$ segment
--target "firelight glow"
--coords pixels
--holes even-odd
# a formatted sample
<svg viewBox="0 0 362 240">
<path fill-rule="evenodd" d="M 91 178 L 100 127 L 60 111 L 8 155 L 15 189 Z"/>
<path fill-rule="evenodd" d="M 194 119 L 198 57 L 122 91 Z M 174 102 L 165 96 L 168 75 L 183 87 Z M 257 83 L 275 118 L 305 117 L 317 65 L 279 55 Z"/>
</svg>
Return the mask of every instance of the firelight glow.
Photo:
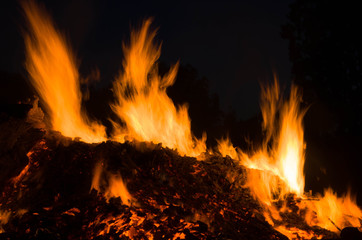
<svg viewBox="0 0 362 240">
<path fill-rule="evenodd" d="M 197 156 L 206 151 L 206 134 L 201 140 L 194 137 L 191 131 L 191 122 L 188 114 L 186 104 L 176 108 L 171 99 L 167 96 L 166 89 L 174 83 L 178 68 L 178 64 L 172 66 L 169 72 L 162 77 L 158 74 L 157 61 L 160 55 L 160 47 L 153 43 L 156 32 L 149 29 L 151 22 L 150 20 L 146 20 L 139 31 L 132 31 L 129 45 L 123 44 L 124 59 L 123 64 L 123 71 L 115 81 L 113 89 L 116 97 L 116 103 L 112 105 L 112 108 L 119 118 L 125 122 L 126 128 L 121 128 L 118 124 L 114 124 L 116 130 L 114 138 L 122 143 L 126 138 L 141 141 L 151 141 L 155 143 L 161 143 L 165 146 L 177 150 L 181 155 Z"/>
<path fill-rule="evenodd" d="M 266 134 L 266 138 L 260 149 L 251 154 L 246 154 L 239 149 L 235 149 L 229 139 L 219 141 L 218 150 L 224 156 L 231 154 L 233 158 L 240 160 L 242 164 L 251 169 L 263 170 L 259 184 L 255 183 L 255 176 L 248 179 L 254 178 L 252 182 L 248 181 L 247 185 L 254 186 L 261 190 L 261 185 L 269 190 L 261 191 L 268 195 L 264 199 L 272 199 L 274 195 L 282 198 L 289 193 L 294 193 L 302 197 L 304 190 L 304 176 L 303 169 L 304 165 L 305 145 L 303 138 L 303 130 L 302 121 L 305 111 L 300 111 L 299 106 L 301 98 L 296 87 L 292 86 L 289 101 L 284 101 L 280 97 L 280 92 L 277 79 L 275 77 L 274 86 L 262 88 L 262 94 L 261 109 L 263 117 L 263 127 Z M 278 179 L 272 180 L 272 175 L 276 175 Z M 281 179 L 284 186 L 285 187 L 281 187 Z"/>
<path fill-rule="evenodd" d="M 300 110 L 301 96 L 296 86 L 292 86 L 289 99 L 285 100 L 281 96 L 278 82 L 275 76 L 274 85 L 262 88 L 261 108 L 263 119 L 263 128 L 265 132 L 265 139 L 262 145 L 254 151 L 247 153 L 233 146 L 229 139 L 218 140 L 218 150 L 222 156 L 228 155 L 246 167 L 248 173 L 245 186 L 249 188 L 252 196 L 260 202 L 265 219 L 276 229 L 291 237 L 296 232 L 301 236 L 321 237 L 295 228 L 291 229 L 278 223 L 282 212 L 290 211 L 287 206 L 277 208 L 273 202 L 292 196 L 301 200 L 298 207 L 305 212 L 304 217 L 306 223 L 311 226 L 319 226 L 335 232 L 347 226 L 361 227 L 362 212 L 350 194 L 339 197 L 330 189 L 325 190 L 324 196 L 319 195 L 316 200 L 302 201 L 308 198 L 304 193 L 305 178 L 303 170 L 305 161 L 305 150 L 304 133 L 302 121 L 306 111 Z M 191 123 L 186 105 L 176 107 L 165 91 L 174 83 L 177 74 L 178 64 L 171 67 L 169 72 L 163 76 L 158 74 L 157 62 L 160 56 L 160 46 L 154 43 L 156 32 L 150 30 L 151 21 L 147 19 L 139 30 L 131 31 L 130 44 L 123 44 L 124 61 L 122 71 L 115 80 L 113 89 L 116 100 L 111 106 L 114 112 L 122 123 L 113 122 L 114 130 L 112 139 L 121 142 L 131 140 L 153 142 L 177 150 L 179 154 L 196 157 L 207 151 L 206 144 L 206 134 L 199 140 L 191 133 Z M 81 107 L 82 95 L 80 89 L 79 75 L 74 57 L 63 37 L 56 31 L 49 16 L 33 2 L 22 2 L 26 17 L 29 23 L 29 33 L 25 33 L 26 57 L 26 67 L 32 84 L 40 96 L 49 116 L 52 129 L 72 138 L 78 138 L 87 143 L 101 142 L 106 140 L 105 127 L 95 121 L 91 121 Z M 103 190 L 107 200 L 113 197 L 121 197 L 123 204 L 130 204 L 132 198 L 120 174 L 108 174 L 108 187 L 102 184 L 102 166 L 97 164 L 91 186 L 100 192 Z M 9 219 L 8 212 L 0 211 L 0 225 Z M 18 176 L 19 180 L 27 171 L 26 166 Z"/>
<path fill-rule="evenodd" d="M 289 100 L 285 101 L 280 96 L 280 92 L 277 79 L 275 77 L 274 86 L 262 88 L 261 107 L 264 122 L 263 125 L 266 137 L 263 144 L 260 149 L 248 154 L 233 146 L 229 139 L 218 141 L 218 150 L 220 154 L 224 156 L 228 155 L 235 159 L 239 160 L 241 164 L 248 168 L 247 172 L 248 174 L 245 186 L 249 188 L 253 197 L 261 203 L 262 208 L 262 212 L 266 220 L 276 229 L 290 238 L 297 236 L 303 236 L 307 239 L 312 237 L 320 238 L 321 236 L 295 228 L 290 229 L 286 226 L 276 223 L 281 220 L 280 213 L 290 211 L 287 207 L 277 208 L 272 202 L 285 198 L 291 194 L 301 200 L 298 206 L 300 210 L 307 212 L 304 216 L 306 223 L 311 226 L 318 226 L 337 233 L 345 227 L 356 227 L 361 228 L 362 211 L 357 205 L 355 200 L 349 193 L 339 198 L 330 188 L 325 190 L 324 195 L 319 195 L 314 199 L 309 199 L 304 193 L 304 184 L 305 180 L 303 171 L 305 159 L 304 160 L 306 146 L 303 135 L 304 135 L 302 120 L 305 114 L 305 110 L 300 110 L 301 96 L 295 86 L 291 87 Z"/>
<path fill-rule="evenodd" d="M 126 186 L 120 174 L 115 174 L 109 173 L 104 170 L 101 162 L 99 162 L 94 169 L 91 187 L 91 191 L 93 189 L 101 193 L 105 192 L 103 193 L 108 202 L 111 198 L 115 198 L 120 197 L 123 204 L 130 206 L 133 199 Z M 107 180 L 103 178 L 104 176 L 108 178 Z"/>
<path fill-rule="evenodd" d="M 29 28 L 30 32 L 25 34 L 26 56 L 26 68 L 29 74 L 32 84 L 40 96 L 46 108 L 50 118 L 50 122 L 53 130 L 61 132 L 65 136 L 73 138 L 80 137 L 82 141 L 90 143 L 97 142 L 101 142 L 106 140 L 105 128 L 100 124 L 89 119 L 85 112 L 82 111 L 81 104 L 82 97 L 79 85 L 79 75 L 74 57 L 62 36 L 56 31 L 50 18 L 47 13 L 33 2 L 22 1 L 22 5 L 27 19 L 29 23 Z"/>
</svg>

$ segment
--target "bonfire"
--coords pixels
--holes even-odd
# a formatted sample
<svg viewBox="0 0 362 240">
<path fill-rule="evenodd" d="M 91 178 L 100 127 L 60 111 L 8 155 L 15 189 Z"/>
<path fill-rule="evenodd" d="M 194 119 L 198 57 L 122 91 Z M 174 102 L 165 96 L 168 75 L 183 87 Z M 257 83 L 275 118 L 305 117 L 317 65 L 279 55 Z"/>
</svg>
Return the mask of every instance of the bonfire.
<svg viewBox="0 0 362 240">
<path fill-rule="evenodd" d="M 106 134 L 106 128 L 99 122 L 90 118 L 82 108 L 82 96 L 76 60 L 65 39 L 55 27 L 46 11 L 33 2 L 23 1 L 22 5 L 28 24 L 24 37 L 26 49 L 26 69 L 31 83 L 39 97 L 27 111 L 27 117 L 1 116 L 0 122 L 1 140 L 0 160 L 2 175 L 0 179 L 0 237 L 7 239 L 238 239 L 337 239 L 360 238 L 362 213 L 351 193 L 339 198 L 330 187 L 321 194 L 313 194 L 304 190 L 305 178 L 303 173 L 306 145 L 303 134 L 303 116 L 307 110 L 300 107 L 302 97 L 297 86 L 292 86 L 288 98 L 281 91 L 276 77 L 272 85 L 263 87 L 261 95 L 261 110 L 263 118 L 264 140 L 260 146 L 254 146 L 253 150 L 240 149 L 227 139 L 219 139 L 216 149 L 206 145 L 206 133 L 199 139 L 193 135 L 187 105 L 175 106 L 165 90 L 173 84 L 177 75 L 178 63 L 171 67 L 168 73 L 161 76 L 158 72 L 157 63 L 162 48 L 153 40 L 157 32 L 151 29 L 151 20 L 144 21 L 142 25 L 131 32 L 129 41 L 123 44 L 123 63 L 113 85 L 114 100 L 110 105 L 117 119 L 111 119 L 113 126 L 111 134 Z"/>
</svg>

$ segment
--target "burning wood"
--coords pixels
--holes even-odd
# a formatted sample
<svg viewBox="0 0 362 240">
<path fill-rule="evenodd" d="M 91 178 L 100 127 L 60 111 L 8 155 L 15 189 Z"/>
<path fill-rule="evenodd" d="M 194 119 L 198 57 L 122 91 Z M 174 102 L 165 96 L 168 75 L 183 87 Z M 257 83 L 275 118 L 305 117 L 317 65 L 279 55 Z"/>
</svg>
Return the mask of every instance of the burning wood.
<svg viewBox="0 0 362 240">
<path fill-rule="evenodd" d="M 134 239 L 151 238 L 158 239 L 162 238 L 173 239 L 194 238 L 246 239 L 250 238 L 263 239 L 284 239 L 284 237 L 270 226 L 259 212 L 260 206 L 250 195 L 249 189 L 241 187 L 245 180 L 246 170 L 232 159 L 212 156 L 201 162 L 191 157 L 181 157 L 174 151 L 158 145 L 142 143 L 135 144 L 127 142 L 122 144 L 110 141 L 99 144 L 89 144 L 70 140 L 52 132 L 44 133 L 37 140 L 23 132 L 17 138 L 33 144 L 29 151 L 27 164 L 23 163 L 23 169 L 11 168 L 13 177 L 1 183 L 4 188 L 1 203 L 2 208 L 11 214 L 8 223 L 3 225 L 4 231 L 3 236 L 29 238 L 44 236 L 51 238 L 92 238 L 101 235 L 107 238 L 124 236 Z M 112 174 L 121 175 L 132 199 L 127 207 L 124 200 L 118 196 L 108 198 L 103 192 L 113 182 L 107 177 Z M 103 182 L 98 191 L 93 190 L 89 193 L 92 183 L 92 173 L 99 161 L 103 161 L 103 173 L 99 176 L 99 182 Z M 7 159 L 6 154 L 1 157 L 2 161 Z M 18 121 L 19 126 L 28 124 Z M 19 209 L 24 209 L 22 214 L 18 214 Z M 3 122 L 1 129 L 6 131 Z"/>
<path fill-rule="evenodd" d="M 188 239 L 193 237 L 203 239 L 211 238 L 226 239 L 284 239 L 283 235 L 273 229 L 263 216 L 263 208 L 252 196 L 249 188 L 245 186 L 248 171 L 261 171 L 247 169 L 229 157 L 224 158 L 211 155 L 200 161 L 191 157 L 181 157 L 175 151 L 150 143 L 119 143 L 111 141 L 99 144 L 89 144 L 71 140 L 51 131 L 39 133 L 36 139 L 26 131 L 35 131 L 24 121 L 17 120 L 17 127 L 23 132 L 15 132 L 7 127 L 7 121 L 0 126 L 2 131 L 28 145 L 27 154 L 28 161 L 8 169 L 12 177 L 2 182 L 3 192 L 0 203 L 3 215 L 7 214 L 8 222 L 2 221 L 4 231 L 3 236 L 14 238 L 30 238 L 44 236 L 50 238 L 94 238 L 98 236 L 113 238 L 124 236 L 133 239 L 147 238 Z M 290 237 L 303 236 L 323 237 L 336 239 L 338 235 L 318 227 L 310 227 L 304 220 L 305 211 L 300 208 L 301 202 L 314 200 L 301 199 L 291 195 L 284 200 L 273 202 L 273 206 L 280 211 L 280 218 L 275 220 L 275 228 Z M 124 184 L 132 199 L 129 203 L 117 196 L 111 198 L 106 192 L 112 181 L 109 176 L 122 176 Z M 20 144 L 15 142 L 16 149 L 3 146 L 4 152 L 1 156 L 1 164 L 8 159 L 12 151 L 21 152 Z M 97 190 L 89 191 L 94 183 L 93 171 L 102 162 L 102 173 L 97 176 L 99 184 Z"/>
<path fill-rule="evenodd" d="M 37 91 L 48 115 L 43 114 L 36 102 L 25 120 L 7 117 L 1 121 L 0 163 L 4 172 L 0 178 L 0 233 L 3 238 L 91 239 L 95 238 L 116 239 L 318 239 L 324 238 L 337 239 L 342 228 L 341 237 L 360 234 L 356 228 L 361 226 L 362 212 L 350 195 L 339 198 L 329 189 L 325 191 L 324 196 L 304 194 L 304 175 L 303 171 L 305 150 L 302 121 L 305 112 L 299 109 L 301 98 L 297 88 L 293 86 L 288 100 L 282 100 L 277 80 L 273 87 L 263 89 L 262 113 L 264 120 L 265 140 L 262 146 L 248 153 L 234 147 L 228 139 L 219 141 L 218 153 L 206 149 L 206 136 L 197 140 L 192 132 L 186 106 L 176 107 L 166 93 L 166 88 L 173 84 L 177 71 L 177 64 L 163 77 L 159 76 L 156 63 L 160 54 L 160 48 L 153 43 L 155 32 L 149 30 L 150 21 L 146 21 L 140 30 L 132 32 L 130 44 L 123 47 L 125 57 L 121 74 L 114 83 L 115 101 L 112 107 L 122 124 L 114 122 L 114 131 L 111 138 L 106 136 L 104 126 L 89 119 L 86 113 L 81 110 L 81 96 L 78 73 L 74 58 L 62 37 L 55 29 L 48 15 L 33 3 L 24 3 L 23 7 L 30 26 L 30 32 L 25 37 L 27 56 L 26 64 L 32 84 Z"/>
</svg>

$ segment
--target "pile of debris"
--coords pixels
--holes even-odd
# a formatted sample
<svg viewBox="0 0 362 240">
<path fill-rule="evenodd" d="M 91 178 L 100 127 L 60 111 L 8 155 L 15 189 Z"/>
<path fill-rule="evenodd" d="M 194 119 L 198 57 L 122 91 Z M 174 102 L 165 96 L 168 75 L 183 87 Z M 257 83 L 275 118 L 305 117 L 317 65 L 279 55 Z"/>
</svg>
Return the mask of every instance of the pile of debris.
<svg viewBox="0 0 362 240">
<path fill-rule="evenodd" d="M 130 142 L 122 143 L 110 141 L 97 144 L 89 144 L 63 137 L 60 133 L 33 128 L 31 124 L 22 119 L 3 116 L 0 123 L 0 190 L 2 194 L 0 198 L 0 238 L 11 239 L 131 239 L 288 239 L 283 235 L 272 228 L 260 213 L 260 206 L 251 196 L 248 188 L 243 187 L 246 177 L 246 169 L 231 158 L 205 155 L 201 162 L 195 158 L 180 156 L 176 151 L 164 148 L 159 144 Z M 107 176 L 121 176 L 132 198 L 126 203 L 119 197 L 107 198 L 104 193 L 109 184 Z M 329 239 L 337 239 L 338 235 L 323 229 L 309 227 L 294 210 L 283 217 L 283 224 L 305 230 L 309 230 Z M 102 166 L 102 189 L 98 191 L 91 188 L 96 166 Z M 293 198 L 289 204 L 293 205 Z"/>
</svg>

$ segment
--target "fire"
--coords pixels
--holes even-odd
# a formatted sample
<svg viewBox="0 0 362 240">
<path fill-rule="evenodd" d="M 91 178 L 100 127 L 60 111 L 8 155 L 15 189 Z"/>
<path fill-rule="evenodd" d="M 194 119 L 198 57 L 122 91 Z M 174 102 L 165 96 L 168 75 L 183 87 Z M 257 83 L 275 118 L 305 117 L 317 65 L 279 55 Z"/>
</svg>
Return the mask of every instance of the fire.
<svg viewBox="0 0 362 240">
<path fill-rule="evenodd" d="M 93 176 L 91 186 L 91 190 L 94 189 L 98 191 L 99 193 L 101 190 L 100 185 L 102 173 L 103 172 L 102 163 L 97 163 L 95 167 L 93 172 Z"/>
<path fill-rule="evenodd" d="M 266 137 L 261 147 L 251 152 L 247 153 L 233 146 L 229 139 L 218 140 L 218 151 L 224 156 L 228 155 L 248 168 L 245 186 L 249 188 L 252 196 L 259 201 L 265 219 L 276 229 L 290 238 L 321 238 L 322 236 L 309 231 L 287 226 L 282 224 L 282 213 L 291 211 L 286 204 L 277 207 L 275 202 L 289 198 L 298 199 L 298 212 L 309 226 L 318 226 L 338 233 L 342 228 L 350 226 L 361 228 L 362 211 L 357 205 L 350 193 L 340 198 L 330 189 L 325 190 L 324 195 L 310 200 L 304 193 L 305 178 L 304 174 L 305 152 L 306 147 L 302 121 L 306 111 L 300 109 L 301 95 L 296 86 L 292 86 L 288 100 L 282 99 L 278 82 L 276 78 L 273 86 L 262 88 L 261 110 L 263 118 L 263 127 Z M 158 71 L 157 64 L 162 48 L 153 42 L 157 32 L 150 30 L 151 20 L 146 20 L 139 31 L 132 31 L 129 44 L 123 44 L 124 59 L 123 69 L 114 82 L 113 89 L 116 100 L 111 106 L 121 123 L 113 122 L 114 128 L 113 139 L 120 142 L 131 140 L 161 143 L 165 146 L 177 150 L 180 154 L 197 157 L 206 151 L 206 134 L 199 140 L 191 133 L 191 123 L 186 105 L 176 107 L 165 91 L 174 83 L 178 69 L 178 63 L 171 67 L 168 73 L 161 77 Z M 26 56 L 26 67 L 33 85 L 40 96 L 49 116 L 52 129 L 61 132 L 65 137 L 80 138 L 83 142 L 93 143 L 107 140 L 104 126 L 89 119 L 87 115 L 82 109 L 82 95 L 80 89 L 80 79 L 74 56 L 61 34 L 56 30 L 49 16 L 32 2 L 23 2 L 23 6 L 29 25 L 30 32 L 25 34 Z M 101 192 L 108 201 L 113 197 L 119 197 L 124 205 L 131 206 L 134 201 L 121 175 L 105 171 L 102 164 L 98 164 L 94 170 L 91 188 Z M 113 217 L 104 220 L 109 229 L 104 232 L 109 232 L 111 224 L 116 225 L 121 233 L 128 225 L 133 227 L 123 233 L 130 238 L 135 235 L 134 226 L 141 224 L 145 220 L 134 212 L 131 224 L 124 223 L 120 215 L 115 222 Z M 35 101 L 33 110 L 28 114 L 28 120 L 42 126 L 43 114 Z M 30 167 L 32 152 L 28 152 L 29 162 L 18 176 L 12 179 L 15 188 L 27 175 Z M 11 213 L 0 210 L 0 227 L 8 222 Z M 74 208 L 64 214 L 73 215 L 79 213 L 79 209 Z M 185 238 L 184 233 L 178 233 L 174 238 Z M 202 170 L 195 165 L 195 175 Z M 224 217 L 224 209 L 219 213 Z M 181 199 L 177 193 L 175 198 Z"/>
<path fill-rule="evenodd" d="M 65 136 L 74 138 L 79 137 L 83 141 L 90 143 L 95 142 L 100 142 L 105 140 L 105 128 L 101 125 L 95 122 L 90 121 L 85 112 L 82 111 L 81 106 L 82 97 L 79 85 L 79 74 L 76 65 L 76 61 L 65 40 L 61 35 L 54 27 L 50 17 L 44 10 L 40 8 L 33 2 L 29 2 L 23 1 L 23 8 L 29 24 L 30 33 L 25 34 L 26 56 L 26 68 L 30 76 L 31 82 L 35 89 L 36 89 L 50 116 L 50 120 L 53 130 L 59 131 Z"/>
<path fill-rule="evenodd" d="M 133 200 L 132 196 L 131 195 L 128 191 L 126 186 L 120 174 L 113 174 L 105 172 L 104 173 L 103 167 L 101 163 L 98 163 L 95 167 L 92 181 L 91 190 L 94 189 L 98 191 L 99 192 L 101 192 L 103 188 L 105 188 L 104 193 L 105 198 L 109 201 L 113 196 L 115 198 L 120 197 L 123 204 L 126 205 L 130 206 L 130 205 Z M 108 180 L 106 181 L 102 178 L 103 174 L 108 176 Z M 107 182 L 107 186 L 105 186 L 106 184 Z"/>
<path fill-rule="evenodd" d="M 296 87 L 292 85 L 289 99 L 285 102 L 280 96 L 280 91 L 278 82 L 275 76 L 274 86 L 262 88 L 261 108 L 263 119 L 263 127 L 266 137 L 261 148 L 250 154 L 244 153 L 239 148 L 234 148 L 228 139 L 219 141 L 218 150 L 223 156 L 227 155 L 239 160 L 241 164 L 247 167 L 247 177 L 245 187 L 249 188 L 252 196 L 260 202 L 263 209 L 263 214 L 266 220 L 274 227 L 276 221 L 282 220 L 280 214 L 281 210 L 276 207 L 274 202 L 278 200 L 283 200 L 292 193 L 301 198 L 304 192 L 304 176 L 303 169 L 304 165 L 305 145 L 303 137 L 303 130 L 302 121 L 305 111 L 300 111 L 299 108 L 301 98 Z"/>
<path fill-rule="evenodd" d="M 337 197 L 337 196 L 331 188 L 325 189 L 323 196 L 319 196 L 317 201 L 308 201 L 304 207 L 307 209 L 306 222 L 310 225 L 317 225 L 335 232 L 337 232 L 346 227 L 361 227 L 362 213 L 361 209 L 357 206 L 355 198 L 349 192 L 345 195 L 341 197 Z"/>
<path fill-rule="evenodd" d="M 172 66 L 168 74 L 164 76 L 159 76 L 156 63 L 160 55 L 160 47 L 152 43 L 157 32 L 148 30 L 152 21 L 148 20 L 143 23 L 141 30 L 132 32 L 130 45 L 123 44 L 123 49 L 125 57 L 123 63 L 123 71 L 115 81 L 113 88 L 117 102 L 112 105 L 112 109 L 125 124 L 125 128 L 114 122 L 115 130 L 114 139 L 123 143 L 126 139 L 134 139 L 140 141 L 152 141 L 177 150 L 182 154 L 193 156 L 197 156 L 206 151 L 206 134 L 201 140 L 194 137 L 191 131 L 191 124 L 186 105 L 176 107 L 166 93 L 166 89 L 174 83 L 178 68 L 178 64 Z M 79 75 L 74 57 L 63 37 L 56 31 L 50 18 L 47 13 L 32 2 L 24 2 L 23 7 L 29 23 L 30 33 L 25 34 L 26 51 L 27 51 L 26 67 L 31 79 L 31 83 L 37 91 L 49 114 L 52 128 L 66 136 L 74 138 L 78 137 L 83 141 L 90 143 L 106 141 L 105 127 L 96 122 L 90 120 L 86 114 L 81 108 L 82 95 L 80 90 Z"/>
<path fill-rule="evenodd" d="M 173 149 L 177 149 L 180 154 L 184 154 L 190 156 L 197 156 L 206 151 L 206 136 L 201 139 L 196 139 L 191 132 L 191 124 L 186 105 L 183 105 L 176 108 L 171 99 L 167 96 L 166 89 L 174 83 L 178 68 L 178 64 L 172 66 L 168 73 L 161 77 L 158 73 L 157 65 L 156 63 L 160 55 L 160 47 L 153 43 L 156 32 L 149 29 L 152 21 L 148 20 L 143 23 L 141 30 L 132 32 L 129 46 L 123 45 L 124 58 L 123 65 L 123 71 L 116 80 L 113 88 L 116 98 L 116 103 L 112 105 L 112 109 L 125 124 L 125 128 L 120 128 L 119 124 L 115 124 L 116 129 L 115 138 L 122 142 L 127 138 L 134 139 L 140 141 L 151 141 L 155 143 L 162 143 L 163 145 Z"/>
<path fill-rule="evenodd" d="M 303 169 L 304 165 L 305 145 L 303 137 L 303 130 L 302 121 L 305 111 L 300 111 L 299 106 L 301 98 L 296 87 L 292 86 L 289 100 L 284 102 L 280 97 L 280 92 L 278 83 L 275 77 L 274 86 L 269 88 L 262 88 L 262 97 L 261 108 L 264 122 L 263 127 L 266 134 L 266 138 L 262 147 L 258 150 L 251 154 L 247 154 L 238 149 L 233 147 L 229 140 L 219 141 L 218 150 L 223 156 L 228 155 L 241 161 L 241 163 L 250 169 L 256 169 L 261 171 L 249 171 L 247 187 L 248 186 L 254 189 L 253 193 L 261 201 L 270 203 L 272 199 L 284 198 L 286 194 L 294 193 L 298 196 L 302 196 L 304 189 L 304 176 Z"/>
<path fill-rule="evenodd" d="M 130 205 L 131 201 L 132 201 L 132 197 L 128 191 L 126 186 L 121 176 L 119 175 L 111 175 L 109 178 L 109 186 L 105 195 L 105 196 L 108 200 L 112 197 L 120 197 L 122 201 L 122 203 L 126 205 Z"/>
<path fill-rule="evenodd" d="M 224 138 L 226 139 L 217 140 L 218 146 L 218 152 L 222 154 L 221 155 L 225 157 L 228 156 L 234 159 L 239 159 L 238 156 L 238 148 L 234 147 L 231 142 L 229 138 Z"/>
<path fill-rule="evenodd" d="M 270 196 L 277 194 L 278 196 L 283 197 L 288 193 L 294 193 L 301 197 L 304 191 L 304 176 L 303 169 L 304 165 L 305 145 L 303 137 L 303 130 L 302 121 L 305 111 L 300 111 L 299 106 L 301 98 L 296 87 L 292 85 L 289 100 L 285 102 L 280 98 L 279 87 L 276 79 L 273 87 L 262 89 L 262 97 L 261 108 L 264 122 L 263 126 L 267 136 L 262 149 L 249 157 L 244 153 L 242 160 L 243 164 L 248 167 L 272 172 L 284 182 L 284 187 L 277 186 L 275 181 L 270 182 L 273 186 L 268 187 L 273 190 Z M 269 145 L 271 146 L 269 150 Z"/>
<path fill-rule="evenodd" d="M 306 146 L 303 136 L 304 135 L 302 121 L 305 111 L 301 111 L 299 106 L 301 101 L 301 97 L 296 87 L 292 86 L 288 102 L 280 98 L 280 92 L 278 83 L 275 77 L 274 87 L 262 88 L 262 97 L 261 108 L 263 119 L 263 125 L 266 135 L 264 143 L 260 149 L 250 154 L 244 153 L 240 149 L 233 147 L 229 139 L 218 141 L 218 151 L 224 156 L 228 155 L 235 159 L 239 160 L 241 164 L 247 167 L 247 181 L 245 185 L 250 189 L 252 196 L 260 202 L 263 209 L 263 214 L 267 221 L 279 231 L 290 238 L 301 237 L 307 239 L 314 238 L 321 238 L 322 236 L 296 228 L 291 228 L 275 223 L 282 220 L 280 214 L 281 212 L 290 211 L 286 206 L 278 209 L 273 202 L 284 199 L 291 194 L 303 201 L 298 204 L 298 208 L 306 212 L 303 216 L 306 223 L 310 226 L 319 226 L 334 232 L 338 233 L 345 227 L 361 227 L 362 211 L 357 205 L 355 199 L 351 197 L 350 193 L 340 198 L 330 188 L 325 190 L 324 196 L 318 195 L 316 199 L 309 199 L 304 193 L 304 175 L 303 170 L 305 159 L 305 150 Z"/>
</svg>

